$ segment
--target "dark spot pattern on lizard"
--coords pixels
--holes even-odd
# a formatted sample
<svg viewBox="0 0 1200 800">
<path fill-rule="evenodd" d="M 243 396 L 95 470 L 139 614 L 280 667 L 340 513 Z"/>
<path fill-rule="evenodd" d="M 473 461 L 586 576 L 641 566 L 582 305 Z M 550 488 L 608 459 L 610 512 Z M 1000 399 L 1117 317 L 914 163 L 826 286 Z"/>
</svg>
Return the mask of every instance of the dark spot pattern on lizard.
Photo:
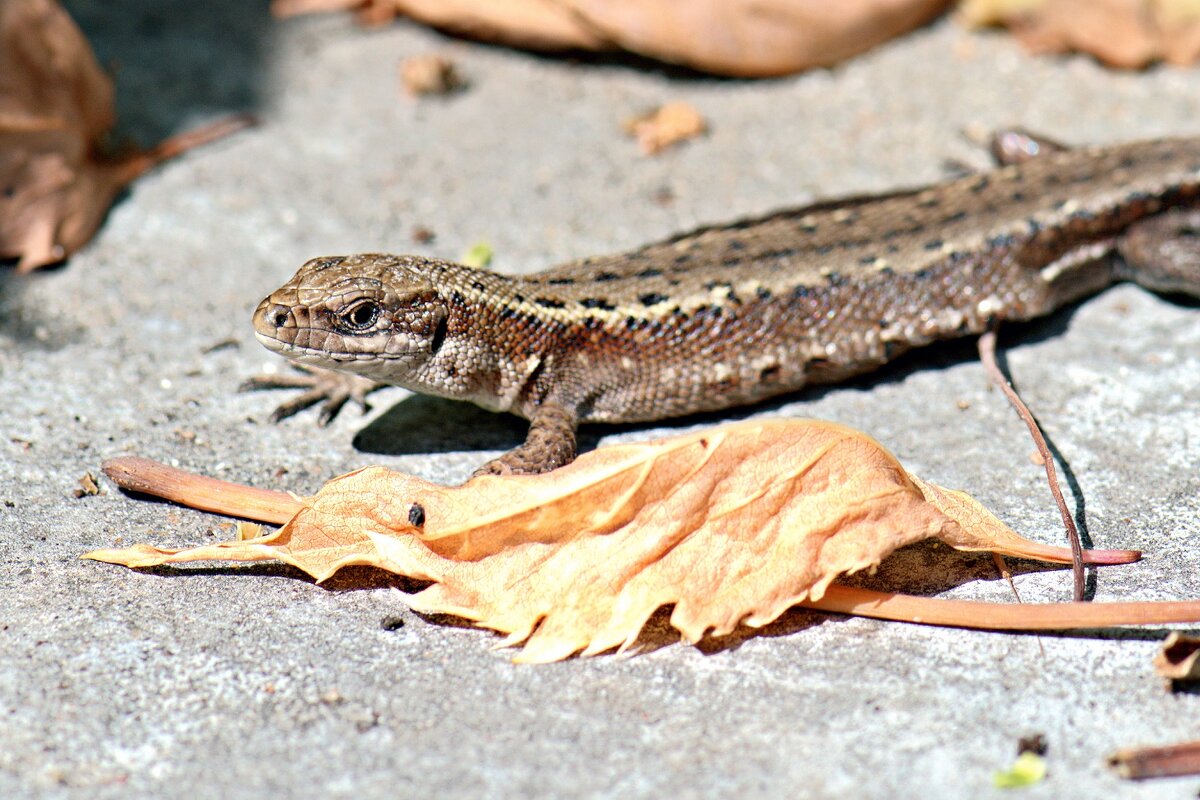
<svg viewBox="0 0 1200 800">
<path fill-rule="evenodd" d="M 598 298 L 584 298 L 578 301 L 582 307 L 590 309 L 615 310 L 616 306 L 606 300 Z"/>
</svg>

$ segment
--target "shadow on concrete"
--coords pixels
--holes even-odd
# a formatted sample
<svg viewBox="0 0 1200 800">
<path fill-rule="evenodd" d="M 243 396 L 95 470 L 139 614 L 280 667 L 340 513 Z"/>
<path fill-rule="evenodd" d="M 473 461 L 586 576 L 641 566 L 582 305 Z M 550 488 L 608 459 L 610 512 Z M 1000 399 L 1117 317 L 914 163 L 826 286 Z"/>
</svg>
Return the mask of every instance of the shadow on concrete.
<svg viewBox="0 0 1200 800">
<path fill-rule="evenodd" d="M 270 16 L 267 3 L 236 0 L 65 0 L 64 6 L 86 35 L 100 62 L 114 75 L 117 117 L 116 138 L 130 137 L 147 147 L 202 120 L 234 112 L 252 112 L 262 106 L 272 27 L 280 24 Z"/>
</svg>

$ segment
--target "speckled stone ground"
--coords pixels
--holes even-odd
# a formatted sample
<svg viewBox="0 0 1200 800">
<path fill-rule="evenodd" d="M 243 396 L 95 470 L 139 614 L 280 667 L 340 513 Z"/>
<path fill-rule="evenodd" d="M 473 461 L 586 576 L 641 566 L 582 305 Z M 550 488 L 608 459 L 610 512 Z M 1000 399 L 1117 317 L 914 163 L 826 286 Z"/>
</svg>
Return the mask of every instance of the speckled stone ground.
<svg viewBox="0 0 1200 800">
<path fill-rule="evenodd" d="M 972 633 L 791 612 L 765 630 L 686 647 L 656 620 L 644 655 L 515 668 L 488 632 L 407 612 L 397 593 L 406 583 L 355 569 L 319 588 L 293 570 L 272 565 L 137 571 L 77 560 L 86 550 L 141 541 L 178 545 L 228 538 L 222 519 L 124 496 L 104 481 L 101 496 L 73 498 L 77 479 L 112 455 L 141 454 L 225 478 L 309 494 L 327 478 L 375 462 L 451 483 L 523 436 L 520 422 L 449 402 L 380 392 L 368 417 L 347 413 L 323 431 L 306 418 L 268 425 L 275 397 L 234 393 L 240 380 L 276 362 L 253 341 L 247 320 L 257 300 L 312 255 L 371 250 L 418 251 L 454 258 L 478 240 L 492 244 L 498 270 L 529 271 L 569 257 L 623 248 L 693 225 L 827 196 L 913 185 L 945 176 L 947 159 L 986 163 L 961 131 L 1019 123 L 1071 142 L 1199 133 L 1200 70 L 1110 74 L 1085 58 L 1031 58 L 1000 34 L 969 34 L 945 20 L 834 70 L 760 83 L 715 80 L 611 62 L 579 63 L 453 41 L 404 23 L 365 33 L 342 16 L 273 23 L 259 4 L 79 0 L 69 4 L 117 76 L 122 132 L 149 141 L 230 110 L 258 110 L 263 126 L 182 158 L 138 182 L 116 206 L 97 239 L 66 266 L 22 280 L 0 275 L 0 796 L 17 797 L 745 796 L 897 798 L 989 796 L 992 772 L 1011 763 L 1019 736 L 1040 731 L 1049 743 L 1050 777 L 1023 797 L 1194 797 L 1200 779 L 1122 785 L 1102 764 L 1114 747 L 1200 737 L 1198 696 L 1166 694 L 1149 663 L 1164 630 L 1106 631 L 1042 637 Z M 1123 286 L 1046 321 L 1005 332 L 1009 367 L 1063 455 L 1095 546 L 1145 549 L 1146 560 L 1091 577 L 1097 600 L 1199 597 L 1200 308 Z M 739 413 L 827 417 L 869 430 L 924 477 L 969 490 L 1019 530 L 1051 542 L 1061 537 L 1021 424 L 986 382 L 969 343 L 923 353 L 871 379 Z M 905 591 L 1008 601 L 989 559 L 918 546 L 895 557 L 871 583 Z M 619 131 L 622 118 L 671 98 L 691 101 L 710 119 L 711 135 L 651 160 Z M 396 66 L 404 55 L 447 52 L 472 81 L 468 92 L 416 103 L 400 95 Z M 1021 565 L 1017 585 L 1028 602 L 1066 599 L 1068 574 Z M 653 436 L 661 427 L 589 429 L 588 444 Z M 413 241 L 419 226 L 437 233 L 430 245 Z"/>
</svg>

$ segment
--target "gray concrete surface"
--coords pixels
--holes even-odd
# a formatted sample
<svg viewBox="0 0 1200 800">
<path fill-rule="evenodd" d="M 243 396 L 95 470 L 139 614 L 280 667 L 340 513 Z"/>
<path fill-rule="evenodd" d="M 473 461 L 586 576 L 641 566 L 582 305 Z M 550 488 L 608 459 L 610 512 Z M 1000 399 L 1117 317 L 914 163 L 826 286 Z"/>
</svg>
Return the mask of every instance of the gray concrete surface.
<svg viewBox="0 0 1200 800">
<path fill-rule="evenodd" d="M 1019 123 L 1072 142 L 1200 133 L 1200 71 L 1172 69 L 1113 75 L 1085 58 L 1031 58 L 1001 34 L 970 34 L 944 21 L 836 69 L 751 84 L 683 76 L 617 63 L 577 63 L 464 43 L 404 24 L 364 33 L 343 17 L 272 23 L 254 3 L 71 3 L 103 58 L 116 63 L 123 132 L 148 140 L 227 111 L 258 107 L 263 127 L 185 157 L 138 182 L 113 210 L 98 238 L 65 267 L 20 280 L 0 272 L 0 797 L 114 797 L 987 797 L 1022 734 L 1045 734 L 1051 776 L 1021 797 L 1193 798 L 1200 779 L 1122 784 L 1102 764 L 1114 747 L 1200 738 L 1200 696 L 1167 694 L 1149 666 L 1164 630 L 1105 631 L 1041 637 L 976 633 L 791 612 L 767 629 L 685 647 L 656 619 L 644 655 L 516 668 L 490 632 L 409 613 L 397 594 L 409 584 L 369 570 L 352 570 L 322 587 L 278 565 L 134 571 L 77 559 L 89 549 L 144 541 L 178 546 L 228 538 L 223 519 L 124 496 L 105 481 L 102 496 L 73 498 L 76 480 L 111 455 L 140 454 L 224 478 L 307 493 L 332 476 L 375 462 L 451 483 L 522 436 L 520 422 L 451 403 L 380 392 L 368 417 L 348 412 L 323 431 L 307 416 L 272 427 L 265 419 L 278 397 L 233 392 L 241 379 L 277 362 L 253 341 L 247 320 L 256 301 L 312 255 L 371 250 L 417 251 L 455 258 L 477 240 L 491 243 L 499 270 L 532 270 L 565 258 L 632 246 L 683 227 L 825 196 L 938 180 L 949 158 L 985 163 L 960 131 Z M 1096 546 L 1145 549 L 1145 561 L 1092 576 L 1096 600 L 1200 598 L 1200 409 L 1200 309 L 1120 286 L 1048 321 L 1005 332 L 1010 368 L 1068 463 Z M 968 343 L 924 353 L 872 379 L 743 413 L 825 417 L 860 426 L 890 445 L 919 475 L 969 490 L 1027 535 L 1056 542 L 1062 537 L 1021 424 L 987 383 Z M 869 584 L 912 592 L 1009 601 L 989 559 L 920 546 L 896 556 Z M 654 159 L 643 158 L 619 130 L 620 119 L 671 98 L 692 101 L 711 120 L 711 135 Z M 400 96 L 395 67 L 404 55 L 447 52 L 472 81 L 467 93 L 417 103 Z M 1069 574 L 1020 564 L 1017 585 L 1028 602 L 1066 599 Z M 590 444 L 653 436 L 661 427 L 591 429 Z M 429 246 L 413 242 L 418 225 L 437 232 Z M 238 346 L 206 351 L 232 336 Z"/>
</svg>

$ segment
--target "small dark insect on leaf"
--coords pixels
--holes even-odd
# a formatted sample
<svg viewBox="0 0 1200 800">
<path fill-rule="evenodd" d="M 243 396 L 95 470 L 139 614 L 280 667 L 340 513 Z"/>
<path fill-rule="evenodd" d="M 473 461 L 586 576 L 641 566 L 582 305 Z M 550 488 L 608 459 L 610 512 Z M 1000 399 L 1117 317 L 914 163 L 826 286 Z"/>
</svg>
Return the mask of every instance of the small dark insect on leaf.
<svg viewBox="0 0 1200 800">
<path fill-rule="evenodd" d="M 413 526 L 418 528 L 423 527 L 425 520 L 425 512 L 423 507 L 418 503 L 413 503 L 410 508 L 408 514 L 408 520 Z"/>
</svg>

